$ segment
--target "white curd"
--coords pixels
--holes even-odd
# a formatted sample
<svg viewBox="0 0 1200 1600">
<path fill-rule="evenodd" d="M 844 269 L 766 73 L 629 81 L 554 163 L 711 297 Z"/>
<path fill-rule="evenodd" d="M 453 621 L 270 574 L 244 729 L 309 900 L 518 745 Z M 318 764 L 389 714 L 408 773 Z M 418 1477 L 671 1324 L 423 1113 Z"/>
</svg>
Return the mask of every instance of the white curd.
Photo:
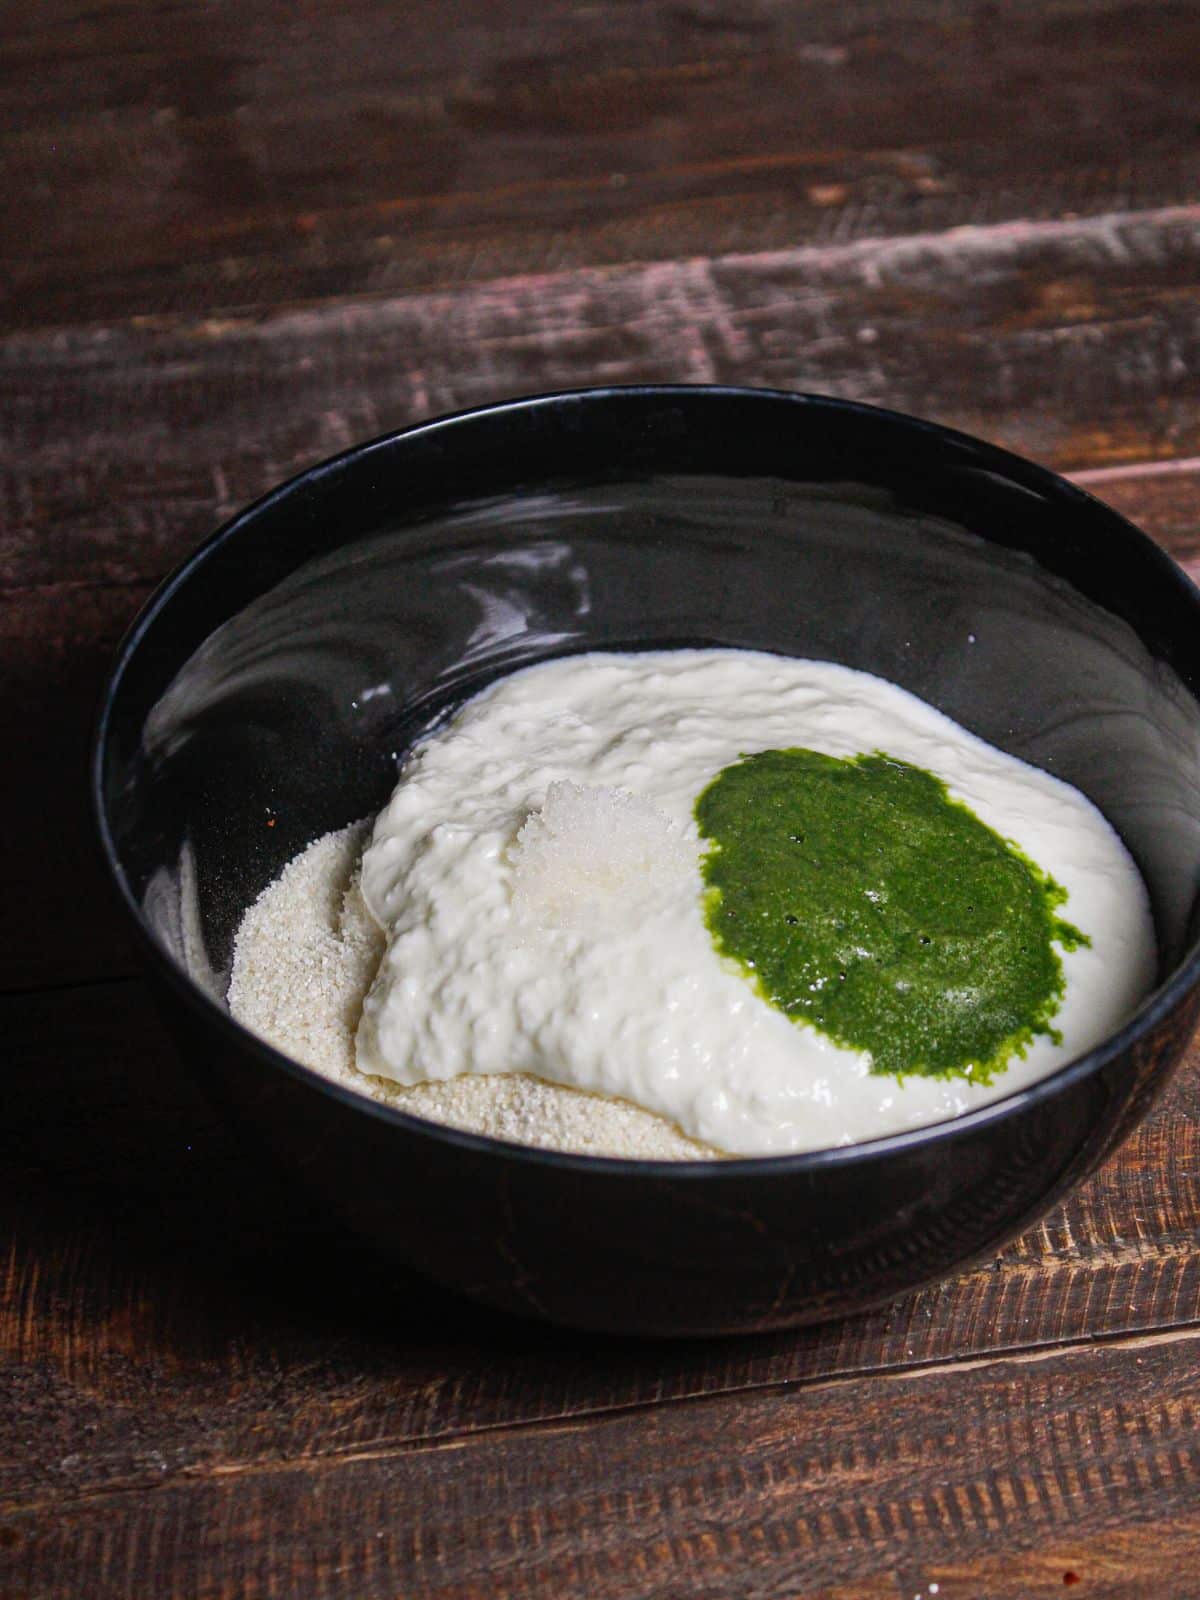
<svg viewBox="0 0 1200 1600">
<path fill-rule="evenodd" d="M 1042 1077 L 1113 1031 L 1154 981 L 1154 939 L 1147 898 L 1136 868 L 1108 822 L 1077 790 L 987 745 L 908 693 L 873 676 L 828 664 L 739 651 L 690 650 L 577 656 L 515 672 L 472 700 L 412 756 L 362 858 L 362 895 L 387 944 L 363 1004 L 355 1048 L 359 1072 L 400 1085 L 438 1084 L 470 1075 L 517 1074 L 631 1103 L 663 1117 L 691 1138 L 730 1153 L 764 1155 L 839 1145 L 952 1117 Z M 715 948 L 703 917 L 695 799 L 722 769 L 751 751 L 803 747 L 842 757 L 878 750 L 933 772 L 986 823 L 1054 877 L 1069 893 L 1061 914 L 1088 934 L 1092 944 L 1061 952 L 1066 993 L 1054 1020 L 1061 1044 L 1042 1034 L 987 1085 L 962 1079 L 873 1074 L 869 1060 L 776 1011 Z"/>
</svg>

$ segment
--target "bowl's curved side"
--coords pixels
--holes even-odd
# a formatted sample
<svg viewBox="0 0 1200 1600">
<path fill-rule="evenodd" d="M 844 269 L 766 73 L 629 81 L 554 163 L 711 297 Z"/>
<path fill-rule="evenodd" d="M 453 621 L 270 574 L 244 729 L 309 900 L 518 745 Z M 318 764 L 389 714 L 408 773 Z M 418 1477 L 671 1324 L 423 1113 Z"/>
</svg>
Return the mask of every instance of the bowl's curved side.
<svg viewBox="0 0 1200 1600">
<path fill-rule="evenodd" d="M 184 1058 L 220 1106 L 251 1130 L 285 1170 L 299 1174 L 324 1207 L 383 1255 L 492 1307 L 582 1329 L 627 1335 L 710 1336 L 783 1329 L 864 1311 L 986 1257 L 1037 1220 L 1127 1134 L 1168 1080 L 1195 1025 L 1200 997 L 1187 995 L 1132 1047 L 1053 1097 L 1036 1098 L 1006 1117 L 937 1129 L 941 1137 L 863 1153 L 861 1159 L 789 1168 L 786 1162 L 689 1164 L 671 1173 L 661 1164 L 593 1160 L 530 1162 L 520 1146 L 429 1137 L 418 1124 L 400 1128 L 328 1096 L 301 1074 L 257 1072 L 199 1007 L 181 1007 L 173 989 L 164 1011 Z"/>
</svg>

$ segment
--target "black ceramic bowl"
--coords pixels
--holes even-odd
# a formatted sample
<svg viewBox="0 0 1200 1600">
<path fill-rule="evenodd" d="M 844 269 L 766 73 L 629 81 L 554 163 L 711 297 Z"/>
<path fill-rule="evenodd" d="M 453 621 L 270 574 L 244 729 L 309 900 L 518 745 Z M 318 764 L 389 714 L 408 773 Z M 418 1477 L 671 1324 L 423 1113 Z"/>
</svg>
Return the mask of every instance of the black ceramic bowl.
<svg viewBox="0 0 1200 1600">
<path fill-rule="evenodd" d="M 590 391 L 517 401 L 433 422 L 362 446 L 301 475 L 230 522 L 165 583 L 128 634 L 106 691 L 95 750 L 94 795 L 104 853 L 187 1057 L 226 1103 L 360 1234 L 442 1282 L 509 1309 L 596 1329 L 691 1335 L 785 1326 L 869 1307 L 996 1249 L 1096 1165 L 1144 1112 L 1181 1053 L 1196 1017 L 1200 970 L 1200 596 L 1155 545 L 1114 513 L 1051 473 L 977 441 L 910 418 L 827 399 L 748 390 L 652 388 Z M 353 1095 L 276 1053 L 230 1020 L 222 995 L 241 911 L 309 840 L 376 810 L 391 792 L 398 758 L 429 721 L 500 673 L 576 650 L 684 645 L 744 646 L 840 662 L 893 679 L 991 742 L 1075 784 L 1108 815 L 1135 857 L 1150 889 L 1161 957 L 1159 986 L 1116 1036 L 1040 1083 L 953 1122 L 838 1150 L 731 1163 L 642 1163 L 546 1153 L 448 1130 Z"/>
</svg>

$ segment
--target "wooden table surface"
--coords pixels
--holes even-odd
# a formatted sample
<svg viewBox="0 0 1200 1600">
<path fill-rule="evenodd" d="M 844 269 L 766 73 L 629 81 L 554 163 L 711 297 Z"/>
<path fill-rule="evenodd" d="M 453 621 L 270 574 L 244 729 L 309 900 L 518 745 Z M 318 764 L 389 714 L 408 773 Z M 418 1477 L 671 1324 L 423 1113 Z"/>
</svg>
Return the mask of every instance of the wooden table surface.
<svg viewBox="0 0 1200 1600">
<path fill-rule="evenodd" d="M 1200 1596 L 1200 1053 L 1195 1048 L 1160 1108 L 1092 1182 L 993 1262 L 867 1317 L 792 1334 L 690 1345 L 614 1342 L 502 1319 L 364 1258 L 262 1170 L 186 1082 L 159 1028 L 94 862 L 83 806 L 83 749 L 99 680 L 115 640 L 159 577 L 222 517 L 284 476 L 358 438 L 469 402 L 590 381 L 732 381 L 811 389 L 891 404 L 970 429 L 1062 469 L 1135 518 L 1194 573 L 1200 572 L 1200 7 L 1161 1 L 602 0 L 591 4 L 265 0 L 48 0 L 7 11 L 0 57 L 0 583 L 4 1101 L 0 1317 L 0 1596 L 10 1599 L 494 1596 L 964 1598 Z"/>
</svg>

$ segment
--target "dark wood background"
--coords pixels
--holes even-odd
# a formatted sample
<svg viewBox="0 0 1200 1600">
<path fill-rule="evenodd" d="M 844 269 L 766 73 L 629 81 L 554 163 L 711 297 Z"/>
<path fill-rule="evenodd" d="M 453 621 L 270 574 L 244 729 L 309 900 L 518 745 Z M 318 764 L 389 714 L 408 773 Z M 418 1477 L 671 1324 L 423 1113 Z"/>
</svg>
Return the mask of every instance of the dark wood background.
<svg viewBox="0 0 1200 1600">
<path fill-rule="evenodd" d="M 775 384 L 885 402 L 972 429 L 1064 470 L 1133 517 L 1200 575 L 1200 7 L 1119 0 L 790 0 L 412 1 L 45 1 L 6 12 L 0 49 L 0 727 L 5 828 L 0 863 L 0 1032 L 5 1040 L 0 1241 L 0 1594 L 5 1600 L 546 1595 L 941 1600 L 1200 1594 L 1200 1054 L 1194 1050 L 1165 1103 L 1089 1185 L 990 1265 L 868 1317 L 795 1334 L 679 1346 L 589 1339 L 493 1316 L 364 1259 L 268 1177 L 189 1088 L 161 1034 L 94 864 L 81 797 L 86 730 L 112 645 L 159 577 L 227 513 L 292 471 L 363 436 L 465 403 L 569 384 L 654 378 Z"/>
</svg>

